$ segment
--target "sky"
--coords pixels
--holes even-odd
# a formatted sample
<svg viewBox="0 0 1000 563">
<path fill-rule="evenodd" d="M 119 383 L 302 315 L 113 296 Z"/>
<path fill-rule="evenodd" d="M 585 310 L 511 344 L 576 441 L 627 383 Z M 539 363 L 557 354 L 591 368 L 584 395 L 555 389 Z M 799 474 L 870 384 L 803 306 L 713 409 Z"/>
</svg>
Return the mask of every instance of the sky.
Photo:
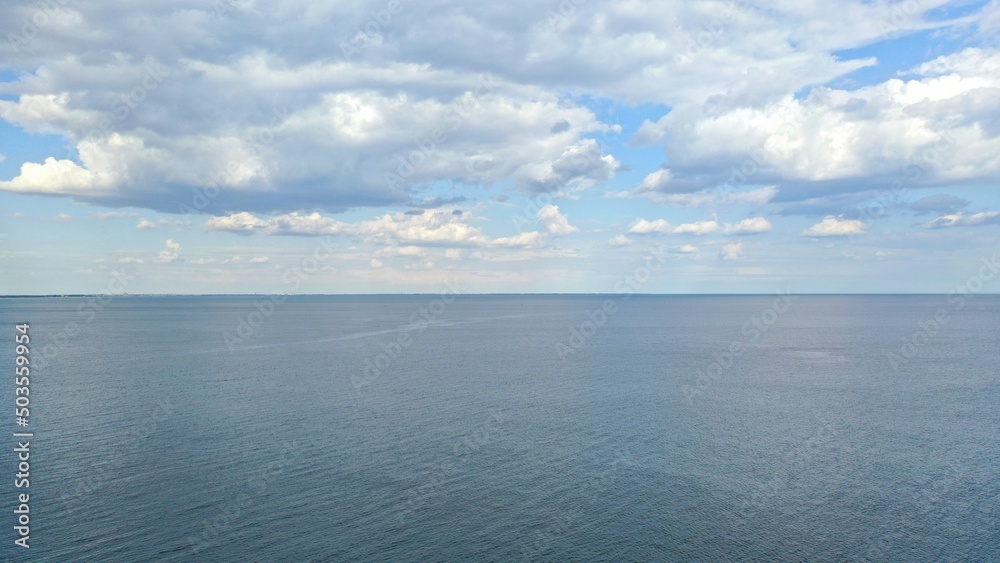
<svg viewBox="0 0 1000 563">
<path fill-rule="evenodd" d="M 974 277 L 989 292 L 1000 236 L 1000 1 L 645 1 L 231 0 L 47 0 L 0 4 L 0 294 L 100 293 L 435 293 L 451 286 L 470 293 L 720 293 L 946 293 L 963 290 Z"/>
</svg>

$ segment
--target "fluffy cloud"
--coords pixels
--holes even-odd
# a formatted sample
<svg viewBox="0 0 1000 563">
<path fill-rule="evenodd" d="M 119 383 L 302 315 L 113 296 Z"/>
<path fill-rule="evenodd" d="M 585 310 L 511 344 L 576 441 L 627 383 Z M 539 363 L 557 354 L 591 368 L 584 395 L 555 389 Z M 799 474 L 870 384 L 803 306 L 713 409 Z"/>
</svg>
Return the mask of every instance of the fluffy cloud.
<svg viewBox="0 0 1000 563">
<path fill-rule="evenodd" d="M 227 216 L 219 217 L 214 217 L 208 220 L 204 226 L 206 230 L 223 231 L 233 232 L 243 234 L 249 234 L 255 231 L 276 232 L 278 228 L 278 224 L 276 220 L 270 222 L 266 222 L 247 212 L 241 212 Z M 313 222 L 319 222 L 324 219 L 317 213 L 312 214 Z M 296 219 L 299 216 L 295 214 Z"/>
<path fill-rule="evenodd" d="M 36 13 L 34 4 L 0 4 L 0 61 L 22 75 L 2 87 L 17 100 L 0 99 L 0 117 L 29 131 L 63 136 L 79 156 L 22 163 L 17 177 L 0 183 L 0 191 L 69 196 L 83 201 L 177 212 L 192 201 L 192 190 L 212 190 L 197 209 L 216 214 L 237 210 L 284 213 L 412 203 L 433 182 L 456 182 L 473 188 L 499 184 L 529 191 L 577 191 L 612 178 L 620 164 L 594 137 L 618 134 L 581 101 L 584 97 L 671 106 L 670 115 L 642 126 L 636 142 L 651 142 L 667 135 L 672 168 L 648 179 L 648 190 L 688 192 L 714 185 L 709 169 L 773 138 L 765 165 L 783 177 L 815 179 L 891 165 L 899 154 L 935 141 L 926 137 L 956 106 L 990 108 L 992 78 L 967 58 L 928 66 L 923 73 L 941 72 L 942 80 L 926 87 L 953 96 L 883 100 L 898 84 L 855 92 L 816 92 L 804 101 L 780 97 L 876 63 L 873 59 L 842 59 L 832 54 L 900 34 L 952 25 L 932 13 L 944 0 L 929 0 L 906 12 L 891 3 L 849 0 L 833 11 L 817 0 L 761 8 L 750 3 L 572 2 L 568 13 L 549 17 L 554 5 L 525 0 L 496 4 L 434 0 L 403 5 L 404 12 L 371 36 L 358 32 L 385 1 L 307 2 L 276 3 L 219 2 L 185 6 L 135 3 L 75 3 L 51 7 L 45 28 L 37 37 L 23 37 L 19 24 Z M 991 169 L 970 156 L 941 167 L 965 178 Z M 905 138 L 862 160 L 875 138 L 902 131 Z M 955 142 L 973 141 L 974 123 L 956 125 Z M 995 152 L 990 129 L 982 129 L 983 150 Z M 827 151 L 833 136 L 846 133 L 851 141 Z M 961 66 L 958 88 L 943 72 Z M 788 123 L 796 132 L 787 135 L 774 128 Z M 879 114 L 862 123 L 856 115 Z M 930 116 L 923 126 L 912 119 Z"/>
<path fill-rule="evenodd" d="M 762 217 L 753 217 L 741 221 L 735 224 L 727 225 L 723 231 L 727 234 L 757 234 L 767 232 L 772 229 L 771 223 L 766 219 Z"/>
<path fill-rule="evenodd" d="M 404 245 L 439 246 L 446 245 L 455 246 L 535 247 L 545 243 L 545 237 L 538 231 L 523 232 L 513 236 L 491 239 L 478 227 L 472 224 L 477 219 L 468 213 L 457 214 L 450 210 L 434 210 L 415 215 L 406 213 L 386 214 L 370 220 L 351 223 L 338 221 L 315 213 L 306 216 L 295 213 L 273 216 L 265 220 L 247 212 L 241 212 L 228 216 L 211 218 L 204 224 L 205 230 L 228 231 L 240 234 L 293 235 L 302 236 L 341 235 L 359 238 L 371 243 L 379 244 L 398 243 Z M 555 219 L 555 215 L 563 217 L 555 207 L 555 214 L 548 212 L 546 216 L 558 230 L 566 230 Z"/>
<path fill-rule="evenodd" d="M 673 228 L 671 232 L 675 234 L 687 234 L 702 235 L 714 233 L 720 230 L 720 226 L 718 222 L 714 220 L 709 221 L 700 221 L 679 225 Z"/>
<path fill-rule="evenodd" d="M 745 191 L 736 191 L 725 193 L 720 189 L 713 188 L 687 193 L 663 193 L 656 191 L 654 187 L 655 183 L 644 182 L 637 190 L 605 193 L 605 197 L 616 198 L 631 198 L 642 197 L 657 203 L 683 207 L 717 208 L 719 207 L 749 204 L 757 208 L 767 205 L 778 193 L 778 188 L 771 186 Z"/>
<path fill-rule="evenodd" d="M 549 204 L 541 208 L 537 215 L 539 221 L 547 232 L 555 236 L 563 236 L 574 233 L 579 232 L 578 228 L 569 224 L 567 216 L 562 214 L 557 206 Z"/>
<path fill-rule="evenodd" d="M 163 219 L 159 219 L 154 222 L 143 218 L 137 223 L 136 228 L 138 230 L 151 230 L 165 226 L 183 226 L 188 224 L 186 221 L 174 221 Z"/>
<path fill-rule="evenodd" d="M 733 204 L 750 204 L 756 207 L 761 207 L 767 204 L 777 195 L 779 190 L 774 186 L 769 186 L 758 189 L 742 192 L 736 192 L 727 194 L 723 201 L 724 203 Z"/>
<path fill-rule="evenodd" d="M 119 107 L 121 94 L 132 88 L 125 78 L 100 85 L 84 80 L 86 71 L 105 76 L 109 65 L 124 77 L 134 74 L 141 85 L 143 61 L 115 60 L 95 69 L 72 56 L 54 62 L 19 83 L 19 101 L 0 100 L 0 117 L 27 129 L 60 133 L 76 144 L 80 162 L 50 157 L 41 163 L 23 163 L 19 176 L 0 184 L 0 189 L 20 193 L 59 195 L 111 205 L 131 204 L 174 213 L 191 206 L 193 189 L 211 190 L 200 209 L 211 211 L 234 207 L 296 210 L 310 206 L 335 211 L 358 205 L 406 204 L 412 201 L 417 186 L 444 180 L 487 186 L 512 179 L 531 192 L 550 188 L 582 189 L 612 177 L 619 164 L 588 135 L 608 132 L 614 127 L 600 123 L 589 109 L 565 103 L 555 94 L 489 79 L 489 75 L 461 75 L 410 64 L 389 63 L 383 71 L 329 60 L 291 69 L 280 57 L 263 53 L 245 56 L 229 66 L 186 58 L 171 62 L 157 88 L 143 93 L 142 101 Z M 218 94 L 225 91 L 242 92 L 258 105 L 277 107 L 269 114 Z M 198 103 L 178 112 L 176 95 L 234 105 L 222 111 L 214 104 Z M 60 89 L 59 94 L 34 94 L 28 92 Z M 121 120 L 115 115 L 118 107 L 129 111 Z M 553 123 L 569 124 L 554 133 Z"/>
<path fill-rule="evenodd" d="M 851 90 L 815 86 L 804 99 L 788 94 L 771 99 L 749 100 L 722 94 L 699 106 L 676 107 L 654 127 L 670 133 L 665 145 L 671 168 L 654 171 L 632 192 L 637 195 L 691 193 L 713 185 L 776 184 L 797 188 L 782 190 L 785 198 L 795 198 L 808 191 L 832 193 L 884 189 L 895 183 L 916 187 L 1000 179 L 1000 110 L 991 102 L 1000 96 L 1000 52 L 974 47 L 935 59 L 912 70 L 913 79 L 895 79 Z"/>
<path fill-rule="evenodd" d="M 723 246 L 720 253 L 720 258 L 727 261 L 736 260 L 742 258 L 745 254 L 744 246 L 740 241 L 735 243 L 729 243 Z"/>
<path fill-rule="evenodd" d="M 648 234 L 652 233 L 671 234 L 683 234 L 704 235 L 719 232 L 730 235 L 749 234 L 756 234 L 771 231 L 772 225 L 768 220 L 762 217 L 756 217 L 743 220 L 735 224 L 720 225 L 716 219 L 682 224 L 674 226 L 662 218 L 651 221 L 640 218 L 631 225 L 628 232 L 632 234 Z"/>
<path fill-rule="evenodd" d="M 249 264 L 253 265 L 260 264 L 265 264 L 270 262 L 270 258 L 265 256 L 247 257 L 239 255 L 222 260 L 222 264 Z M 202 263 L 211 262 L 211 260 L 206 261 L 204 260 L 200 260 L 195 263 Z"/>
<path fill-rule="evenodd" d="M 645 219 L 640 218 L 633 223 L 629 228 L 628 232 L 635 234 L 664 233 L 671 232 L 672 227 L 665 219 L 657 219 L 653 221 L 649 221 Z"/>
<path fill-rule="evenodd" d="M 847 236 L 865 234 L 863 222 L 859 220 L 846 219 L 828 215 L 821 222 L 814 225 L 802 233 L 803 235 L 813 237 Z"/>
<path fill-rule="evenodd" d="M 633 241 L 623 234 L 618 234 L 613 237 L 608 241 L 608 245 L 615 248 L 620 247 L 627 246 L 633 243 Z"/>
<path fill-rule="evenodd" d="M 162 263 L 171 263 L 177 260 L 181 249 L 181 245 L 168 238 L 166 241 L 166 249 L 160 252 L 157 262 Z"/>
</svg>

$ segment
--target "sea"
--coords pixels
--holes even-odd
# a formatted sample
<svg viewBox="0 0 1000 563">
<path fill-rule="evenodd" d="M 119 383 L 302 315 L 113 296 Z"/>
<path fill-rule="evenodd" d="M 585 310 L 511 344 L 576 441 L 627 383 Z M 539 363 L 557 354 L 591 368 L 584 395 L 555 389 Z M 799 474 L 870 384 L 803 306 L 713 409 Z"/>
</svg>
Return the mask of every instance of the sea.
<svg viewBox="0 0 1000 563">
<path fill-rule="evenodd" d="M 783 295 L 711 296 L 591 295 L 458 295 L 335 296 L 79 296 L 0 299 L 0 364 L 8 375 L 0 391 L 6 447 L 0 456 L 1 560 L 30 561 L 1000 561 L 1000 297 L 988 295 Z M 15 425 L 15 338 L 24 322 L 30 337 L 30 413 L 24 426 Z M 19 441 L 30 441 L 30 486 L 15 488 Z M 30 493 L 27 549 L 16 544 L 21 493 Z"/>
</svg>

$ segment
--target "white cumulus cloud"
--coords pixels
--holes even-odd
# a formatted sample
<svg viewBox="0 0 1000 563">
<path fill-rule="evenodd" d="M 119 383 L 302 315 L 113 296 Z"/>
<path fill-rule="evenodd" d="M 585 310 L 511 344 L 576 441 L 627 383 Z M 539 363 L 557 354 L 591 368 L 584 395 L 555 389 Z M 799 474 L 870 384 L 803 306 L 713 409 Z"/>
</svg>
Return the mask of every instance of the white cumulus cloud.
<svg viewBox="0 0 1000 563">
<path fill-rule="evenodd" d="M 803 235 L 813 237 L 820 237 L 860 235 L 865 233 L 864 224 L 859 220 L 853 220 L 827 215 L 821 222 L 814 225 L 802 233 Z"/>
<path fill-rule="evenodd" d="M 162 263 L 171 263 L 177 260 L 181 249 L 181 245 L 169 238 L 166 242 L 166 249 L 160 252 L 157 262 Z"/>
<path fill-rule="evenodd" d="M 742 258 L 745 254 L 744 246 L 742 242 L 737 242 L 733 243 L 729 243 L 723 246 L 720 255 L 721 259 L 729 261 Z"/>
</svg>

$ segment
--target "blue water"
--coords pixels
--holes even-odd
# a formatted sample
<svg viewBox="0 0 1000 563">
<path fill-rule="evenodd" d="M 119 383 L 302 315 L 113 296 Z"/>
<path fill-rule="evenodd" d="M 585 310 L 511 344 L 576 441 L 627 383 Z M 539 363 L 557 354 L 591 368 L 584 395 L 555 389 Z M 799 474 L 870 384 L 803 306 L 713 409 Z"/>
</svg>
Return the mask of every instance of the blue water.
<svg viewBox="0 0 1000 563">
<path fill-rule="evenodd" d="M 1000 343 L 1000 298 L 986 295 L 951 302 L 943 296 L 805 296 L 783 301 L 780 297 L 462 296 L 447 303 L 432 296 L 291 297 L 271 308 L 267 297 L 117 297 L 104 305 L 81 298 L 0 299 L 0 365 L 14 366 L 14 322 L 31 322 L 33 366 L 31 389 L 31 549 L 14 548 L 14 460 L 9 446 L 2 458 L 3 559 L 61 561 L 410 561 L 1000 561 L 1000 379 L 996 352 Z M 0 401 L 13 406 L 13 383 L 7 380 Z"/>
</svg>

